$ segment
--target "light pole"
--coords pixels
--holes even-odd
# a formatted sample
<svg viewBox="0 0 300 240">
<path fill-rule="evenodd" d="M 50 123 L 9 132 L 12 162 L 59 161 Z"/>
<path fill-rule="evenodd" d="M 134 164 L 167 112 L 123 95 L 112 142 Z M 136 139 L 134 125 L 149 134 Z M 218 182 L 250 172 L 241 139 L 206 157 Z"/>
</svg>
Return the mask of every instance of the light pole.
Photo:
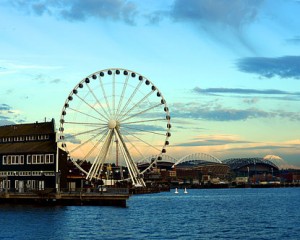
<svg viewBox="0 0 300 240">
<path fill-rule="evenodd" d="M 58 173 L 57 171 L 55 177 L 56 175 L 56 193 L 60 193 L 60 181 L 61 173 L 59 169 Z"/>
<path fill-rule="evenodd" d="M 8 194 L 8 175 L 6 175 L 5 178 L 5 194 Z"/>
</svg>

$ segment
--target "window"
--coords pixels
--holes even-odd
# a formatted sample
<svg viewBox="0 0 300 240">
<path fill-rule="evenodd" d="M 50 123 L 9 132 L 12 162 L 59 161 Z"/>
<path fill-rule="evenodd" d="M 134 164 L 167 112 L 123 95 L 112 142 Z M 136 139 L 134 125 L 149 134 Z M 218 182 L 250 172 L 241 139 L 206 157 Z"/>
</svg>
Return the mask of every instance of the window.
<svg viewBox="0 0 300 240">
<path fill-rule="evenodd" d="M 54 154 L 46 154 L 45 157 L 45 164 L 53 164 L 54 162 Z"/>
<path fill-rule="evenodd" d="M 7 157 L 7 164 L 10 165 L 11 163 L 11 156 L 9 154 Z"/>
<path fill-rule="evenodd" d="M 34 189 L 35 189 L 35 184 L 36 186 L 35 181 L 36 180 L 31 180 L 31 188 Z"/>
<path fill-rule="evenodd" d="M 24 164 L 24 155 L 20 155 L 19 158 L 19 164 Z"/>
<path fill-rule="evenodd" d="M 38 140 L 44 140 L 45 139 L 44 136 L 46 135 L 39 135 L 38 138 Z"/>
<path fill-rule="evenodd" d="M 2 189 L 6 189 L 6 186 L 8 190 L 9 188 L 10 190 L 10 180 L 7 181 L 7 186 L 6 185 L 6 180 L 2 180 L 0 183 L 0 188 Z"/>
<path fill-rule="evenodd" d="M 32 164 L 44 164 L 44 155 L 40 154 L 35 154 L 37 155 L 32 155 Z"/>
<path fill-rule="evenodd" d="M 3 155 L 2 158 L 2 164 L 5 165 L 11 165 L 24 164 L 24 155 Z"/>
<path fill-rule="evenodd" d="M 31 155 L 27 155 L 27 164 L 32 164 L 32 156 Z"/>
<path fill-rule="evenodd" d="M 16 156 L 10 156 L 11 158 L 11 164 L 17 164 L 17 160 L 16 162 L 17 159 Z"/>
<path fill-rule="evenodd" d="M 32 155 L 32 164 L 36 164 L 37 162 L 37 155 Z"/>
</svg>

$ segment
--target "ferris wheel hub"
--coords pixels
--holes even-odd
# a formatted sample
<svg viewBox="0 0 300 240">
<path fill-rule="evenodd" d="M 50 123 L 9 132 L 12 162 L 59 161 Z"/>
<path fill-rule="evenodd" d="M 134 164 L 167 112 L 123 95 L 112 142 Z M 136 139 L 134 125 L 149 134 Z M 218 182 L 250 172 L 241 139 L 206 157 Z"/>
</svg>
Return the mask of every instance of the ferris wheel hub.
<svg viewBox="0 0 300 240">
<path fill-rule="evenodd" d="M 112 119 L 110 120 L 109 120 L 108 124 L 108 128 L 111 129 L 113 129 L 117 127 L 118 123 L 116 120 Z"/>
</svg>

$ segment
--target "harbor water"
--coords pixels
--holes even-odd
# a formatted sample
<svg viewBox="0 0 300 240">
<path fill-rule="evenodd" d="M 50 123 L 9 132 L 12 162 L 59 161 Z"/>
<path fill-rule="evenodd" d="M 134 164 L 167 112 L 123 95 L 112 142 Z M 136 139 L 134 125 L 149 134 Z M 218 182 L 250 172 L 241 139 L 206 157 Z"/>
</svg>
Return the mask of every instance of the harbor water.
<svg viewBox="0 0 300 240">
<path fill-rule="evenodd" d="M 90 206 L 58 206 L 54 207 L 14 205 L 0 205 L 0 239 L 122 239 L 230 239 L 300 239 L 300 188 L 275 188 L 253 189 L 188 189 L 188 193 L 185 194 L 183 189 L 179 189 L 177 195 L 173 189 L 169 192 L 165 192 L 153 194 L 134 195 L 127 200 L 127 208 Z"/>
</svg>

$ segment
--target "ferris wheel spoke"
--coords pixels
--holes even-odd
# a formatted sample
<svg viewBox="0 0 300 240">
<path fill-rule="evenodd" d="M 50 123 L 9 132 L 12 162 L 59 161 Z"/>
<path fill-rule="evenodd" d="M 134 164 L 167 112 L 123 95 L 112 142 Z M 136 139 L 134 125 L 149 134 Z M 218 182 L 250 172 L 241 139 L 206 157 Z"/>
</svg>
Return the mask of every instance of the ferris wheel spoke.
<svg viewBox="0 0 300 240">
<path fill-rule="evenodd" d="M 122 119 L 122 123 L 123 122 L 127 120 L 137 116 L 145 113 L 162 105 L 161 104 L 161 103 L 158 104 L 153 106 L 147 109 L 134 114 L 124 119 Z"/>
<path fill-rule="evenodd" d="M 112 108 L 114 120 L 116 115 L 115 102 L 115 97 L 116 97 L 115 93 L 116 89 L 114 88 L 116 88 L 115 83 L 116 85 L 115 80 L 115 73 L 114 71 L 112 78 L 113 76 L 113 81 L 112 86 L 113 84 L 112 89 Z"/>
<path fill-rule="evenodd" d="M 119 116 L 122 116 L 123 112 L 125 112 L 128 106 L 134 97 L 141 86 L 143 82 L 141 80 L 137 86 L 136 86 L 135 90 L 134 90 L 129 98 L 123 107 L 119 114 Z M 116 119 L 119 120 L 119 118 Z"/>
<path fill-rule="evenodd" d="M 146 145 L 160 152 L 162 150 L 149 143 L 138 137 L 134 134 L 123 129 L 123 131 L 127 133 L 129 135 L 130 135 L 138 140 L 142 142 Z"/>
<path fill-rule="evenodd" d="M 108 131 L 107 130 L 106 128 L 105 130 L 100 133 L 104 135 L 97 141 L 97 142 L 89 151 L 84 157 L 84 159 L 86 159 L 90 157 L 90 156 L 99 145 L 103 140 L 105 137 L 104 133 Z"/>
<path fill-rule="evenodd" d="M 121 96 L 119 100 L 118 106 L 116 114 L 117 117 L 119 113 L 119 110 L 121 110 L 122 103 L 124 98 L 124 95 L 126 91 L 128 83 L 129 77 L 129 75 L 127 75 L 124 83 L 122 87 L 122 91 Z"/>
<path fill-rule="evenodd" d="M 71 138 L 82 135 L 89 133 L 95 132 L 100 130 L 104 128 L 102 126 L 101 128 L 97 128 L 90 130 L 85 131 L 76 133 L 77 134 L 70 134 L 70 137 L 65 137 L 65 139 Z M 105 130 L 106 132 L 106 127 Z"/>
<path fill-rule="evenodd" d="M 98 98 L 96 96 L 94 92 L 87 83 L 86 85 L 87 85 L 90 92 L 96 101 L 99 106 L 100 106 L 102 110 L 105 114 L 105 117 L 104 115 L 100 115 L 103 117 L 107 120 L 109 120 L 109 115 L 103 106 L 100 102 Z"/>
<path fill-rule="evenodd" d="M 159 119 L 155 119 L 143 120 L 139 121 L 127 122 L 122 122 L 122 125 L 133 124 L 139 123 L 143 123 L 157 121 L 165 121 L 165 118 L 157 118 Z"/>
<path fill-rule="evenodd" d="M 69 152 L 72 153 L 76 151 L 87 144 L 89 142 L 98 137 L 101 133 L 96 134 L 95 136 L 93 136 L 85 141 L 81 144 L 76 147 Z"/>
<path fill-rule="evenodd" d="M 132 147 L 133 148 L 140 154 L 142 158 L 145 158 L 141 151 L 132 143 L 133 142 L 129 140 L 126 136 L 125 134 L 124 137 L 126 140 Z"/>
<path fill-rule="evenodd" d="M 102 92 L 103 95 L 106 102 L 106 103 L 108 110 L 110 118 L 112 117 L 112 112 L 110 106 L 105 90 L 102 82 L 101 78 L 100 76 L 99 81 Z"/>
<path fill-rule="evenodd" d="M 77 94 L 74 96 L 76 96 L 83 102 L 97 113 L 104 118 L 107 119 L 103 114 L 98 111 L 95 107 L 90 104 L 84 99 Z"/>
<path fill-rule="evenodd" d="M 129 115 L 129 113 L 133 111 L 133 110 L 139 106 L 147 99 L 152 95 L 154 91 L 149 92 L 147 95 L 146 95 L 139 101 L 135 104 L 125 113 L 120 117 L 120 122 L 122 119 L 123 118 Z"/>
<path fill-rule="evenodd" d="M 81 114 L 95 119 L 103 122 L 103 120 L 89 114 L 83 112 L 76 109 L 72 108 L 69 107 L 69 109 L 73 111 Z"/>
<path fill-rule="evenodd" d="M 106 126 L 107 124 L 96 123 L 82 122 L 75 122 L 65 121 L 64 124 L 80 125 L 83 125 L 88 127 L 99 126 Z"/>
<path fill-rule="evenodd" d="M 157 132 L 147 130 L 138 128 L 128 127 L 123 125 L 122 124 L 123 128 L 134 130 L 136 130 L 140 132 L 145 132 L 158 135 L 165 136 L 165 134 Z"/>
</svg>

